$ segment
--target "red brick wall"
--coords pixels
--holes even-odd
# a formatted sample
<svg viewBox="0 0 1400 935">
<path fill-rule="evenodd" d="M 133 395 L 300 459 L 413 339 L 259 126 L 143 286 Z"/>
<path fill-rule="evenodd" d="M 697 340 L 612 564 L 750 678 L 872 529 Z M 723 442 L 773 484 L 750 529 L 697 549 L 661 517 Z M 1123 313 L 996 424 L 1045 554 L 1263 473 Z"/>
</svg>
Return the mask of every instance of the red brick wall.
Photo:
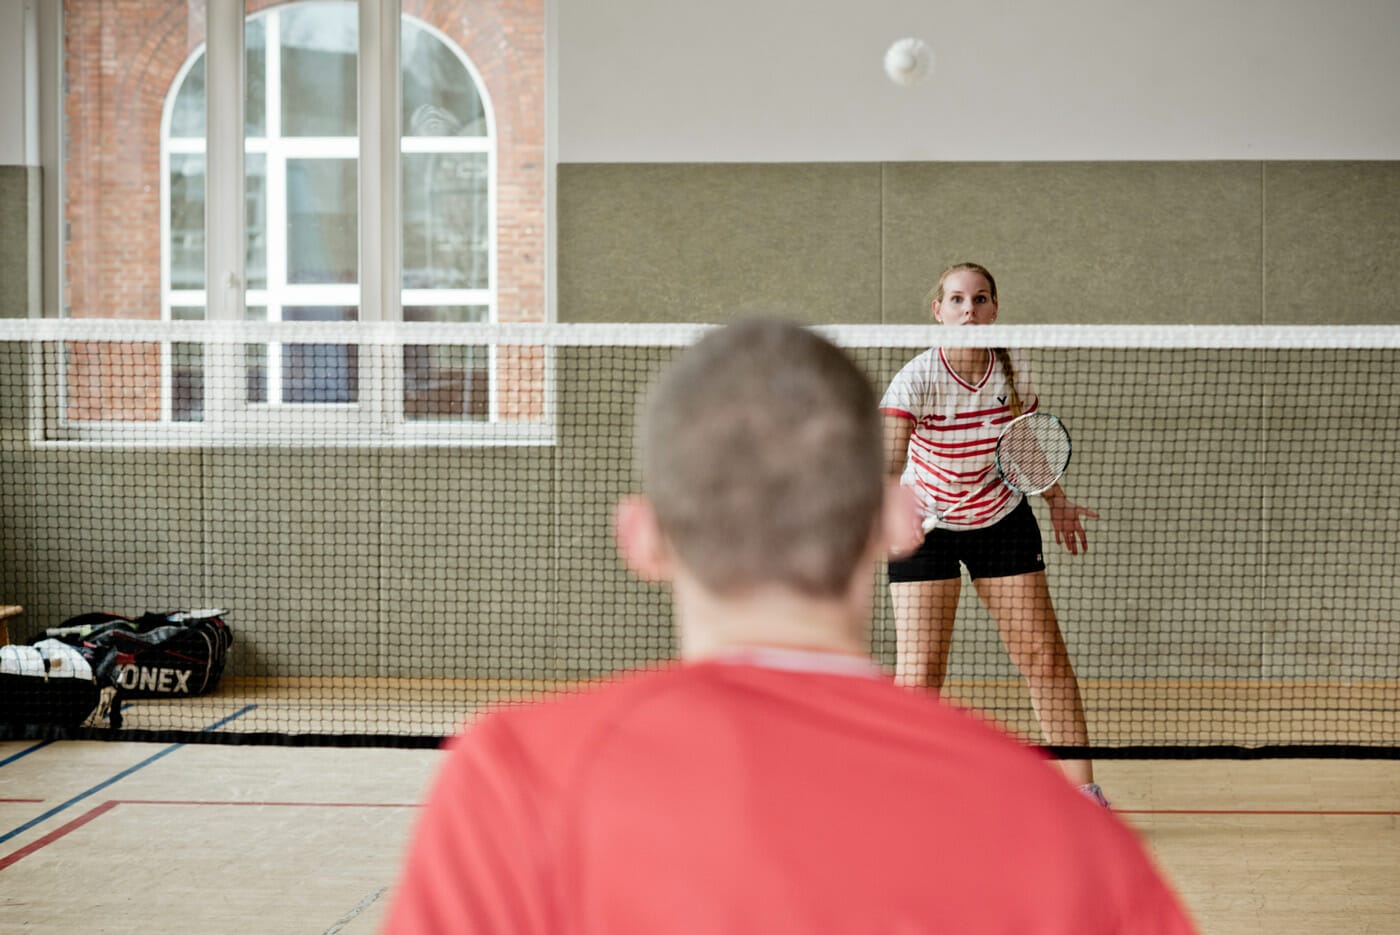
<svg viewBox="0 0 1400 935">
<path fill-rule="evenodd" d="M 160 317 L 160 151 L 159 128 L 164 99 L 179 68 L 202 37 L 202 26 L 190 23 L 189 6 L 179 0 L 137 2 L 70 0 L 65 5 L 65 41 L 67 149 L 65 169 L 67 238 L 65 248 L 66 299 L 72 316 L 151 319 Z"/>
<path fill-rule="evenodd" d="M 67 153 L 65 167 L 67 236 L 64 255 L 68 311 L 75 317 L 155 319 L 160 317 L 160 123 L 164 102 L 182 65 L 205 38 L 201 4 L 183 0 L 67 0 L 65 7 Z M 495 111 L 497 140 L 497 311 L 500 322 L 543 321 L 545 272 L 545 65 L 543 0 L 403 0 L 404 12 L 431 24 L 458 44 L 477 67 Z M 145 388 L 101 395 L 107 403 L 89 399 L 81 404 L 86 418 L 155 418 L 158 414 L 158 381 Z M 70 370 L 70 388 L 102 382 L 98 375 Z M 249 13 L 277 5 L 269 0 L 251 0 Z M 140 367 L 146 381 L 159 370 L 154 360 Z M 84 355 L 94 363 L 104 355 Z"/>
</svg>

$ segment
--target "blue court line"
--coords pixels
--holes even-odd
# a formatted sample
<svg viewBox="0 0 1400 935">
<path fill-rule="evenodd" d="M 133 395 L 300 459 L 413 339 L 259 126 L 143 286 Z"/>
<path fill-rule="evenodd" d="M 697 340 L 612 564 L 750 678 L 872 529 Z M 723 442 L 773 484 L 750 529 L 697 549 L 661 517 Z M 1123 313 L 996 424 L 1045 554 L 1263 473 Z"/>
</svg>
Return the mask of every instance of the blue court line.
<svg viewBox="0 0 1400 935">
<path fill-rule="evenodd" d="M 12 755 L 0 761 L 0 767 L 3 767 L 32 753 L 54 742 L 52 741 L 43 741 Z"/>
<path fill-rule="evenodd" d="M 184 742 L 170 746 L 134 765 L 127 768 L 98 784 L 14 829 L 0 836 L 0 844 L 30 829 L 113 784 L 184 746 Z M 216 729 L 255 709 L 258 705 L 250 704 L 223 719 L 203 728 L 201 732 L 208 732 Z"/>
<path fill-rule="evenodd" d="M 3 767 L 53 743 L 52 739 L 46 741 L 42 741 L 32 746 L 0 761 L 0 767 Z M 134 705 L 130 702 L 126 702 L 121 705 L 119 710 L 124 712 Z"/>
</svg>

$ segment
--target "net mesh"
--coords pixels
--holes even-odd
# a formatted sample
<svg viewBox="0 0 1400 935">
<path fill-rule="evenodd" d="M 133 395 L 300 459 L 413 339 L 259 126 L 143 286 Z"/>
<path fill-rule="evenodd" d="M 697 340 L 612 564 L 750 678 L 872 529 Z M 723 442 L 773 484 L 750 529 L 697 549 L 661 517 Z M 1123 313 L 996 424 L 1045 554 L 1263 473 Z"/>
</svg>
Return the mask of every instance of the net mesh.
<svg viewBox="0 0 1400 935">
<path fill-rule="evenodd" d="M 651 381 L 704 327 L 46 321 L 0 321 L 0 623 L 8 624 L 0 727 L 10 736 L 59 731 L 103 737 L 420 745 L 435 742 L 487 707 L 573 689 L 624 668 L 664 663 L 675 651 L 668 594 L 628 577 L 612 547 L 610 513 L 617 499 L 640 486 L 631 445 L 637 406 Z M 993 327 L 989 329 L 824 328 L 881 387 L 931 343 L 1025 348 L 1039 405 L 1063 419 L 1074 438 L 1074 462 L 1061 483 L 1069 497 L 1100 514 L 1085 521 L 1089 551 L 1073 556 L 1054 543 L 1048 502 L 1029 497 L 1043 534 L 1047 586 L 1073 676 L 1013 608 L 994 617 L 964 577 L 939 689 L 1033 742 L 1092 755 L 1208 755 L 1212 750 L 1393 756 L 1400 747 L 1400 636 L 1394 556 L 1400 548 L 1400 507 L 1388 481 L 1400 450 L 1400 406 L 1393 391 L 1400 337 L 1391 329 Z M 205 692 L 181 691 L 170 656 L 124 653 L 113 685 L 151 667 L 147 693 L 115 692 L 116 719 L 61 713 L 56 676 L 21 675 L 34 643 L 79 615 L 99 611 L 127 616 L 218 607 L 234 638 L 219 679 Z M 900 631 L 882 569 L 877 570 L 871 652 L 894 672 L 910 656 L 941 652 Z"/>
</svg>

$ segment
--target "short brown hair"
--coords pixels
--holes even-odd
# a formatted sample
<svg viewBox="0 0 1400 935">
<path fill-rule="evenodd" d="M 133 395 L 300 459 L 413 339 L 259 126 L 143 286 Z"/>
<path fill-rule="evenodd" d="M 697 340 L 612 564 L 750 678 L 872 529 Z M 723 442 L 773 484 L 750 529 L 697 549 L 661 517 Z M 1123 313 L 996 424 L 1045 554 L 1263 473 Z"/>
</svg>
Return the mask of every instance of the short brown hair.
<svg viewBox="0 0 1400 935">
<path fill-rule="evenodd" d="M 708 335 L 678 358 L 653 390 L 643 416 L 640 435 L 644 492 L 652 503 L 671 548 L 705 586 L 726 595 L 766 584 L 779 584 L 813 596 L 837 596 L 848 587 L 873 533 L 883 491 L 882 430 L 875 393 L 869 379 L 843 351 L 798 324 L 771 318 L 746 319 Z"/>
</svg>

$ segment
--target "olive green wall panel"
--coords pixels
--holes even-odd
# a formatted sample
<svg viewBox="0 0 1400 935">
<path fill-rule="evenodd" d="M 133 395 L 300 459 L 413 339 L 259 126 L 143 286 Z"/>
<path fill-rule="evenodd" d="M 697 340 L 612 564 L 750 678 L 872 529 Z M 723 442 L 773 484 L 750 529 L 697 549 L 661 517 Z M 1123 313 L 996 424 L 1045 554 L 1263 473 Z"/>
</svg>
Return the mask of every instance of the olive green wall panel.
<svg viewBox="0 0 1400 935">
<path fill-rule="evenodd" d="M 1369 162 L 1119 162 L 659 165 L 560 165 L 558 179 L 558 280 L 560 321 L 723 321 L 750 305 L 779 307 L 802 319 L 822 322 L 925 321 L 924 295 L 942 267 L 962 259 L 981 261 L 997 274 L 1006 322 L 1201 324 L 1391 323 L 1400 319 L 1400 161 Z"/>
<path fill-rule="evenodd" d="M 40 305 L 41 285 L 41 215 L 40 211 L 41 177 L 40 168 L 24 166 L 0 166 L 0 318 L 37 316 Z"/>
<path fill-rule="evenodd" d="M 1269 324 L 1400 324 L 1400 162 L 1265 163 L 1265 253 L 1264 272 L 1267 318 Z"/>
<path fill-rule="evenodd" d="M 872 165 L 810 164 L 794 165 L 565 165 L 558 166 L 558 318 L 562 321 L 723 321 L 745 308 L 775 309 L 803 321 L 879 322 L 880 318 L 880 166 Z"/>
<path fill-rule="evenodd" d="M 203 454 L 197 451 L 165 451 L 154 457 L 150 451 L 17 448 L 7 444 L 0 452 L 0 474 L 3 478 L 3 536 L 0 540 L 0 591 L 7 601 L 23 605 L 27 612 L 11 627 L 19 638 L 79 613 L 96 610 L 128 613 L 204 606 L 208 529 L 201 481 Z"/>
<path fill-rule="evenodd" d="M 558 360 L 560 379 L 560 433 L 556 456 L 557 557 L 554 582 L 557 594 L 557 616 L 547 664 L 550 672 L 573 677 L 588 676 L 669 656 L 675 650 L 669 602 L 662 589 L 632 579 L 621 563 L 612 538 L 612 511 L 621 496 L 641 490 L 633 447 L 639 405 L 649 384 L 675 355 L 672 350 L 651 348 L 579 348 L 562 350 Z"/>
<path fill-rule="evenodd" d="M 723 321 L 748 306 L 775 306 L 802 320 L 851 323 L 924 321 L 924 295 L 943 266 L 965 258 L 983 262 L 997 275 L 1007 322 L 1252 324 L 1263 321 L 1263 171 L 1260 163 L 1123 163 L 945 163 L 737 165 L 560 165 L 558 180 L 558 280 L 560 320 Z"/>
<path fill-rule="evenodd" d="M 537 676 L 551 622 L 554 505 L 551 450 L 545 446 L 497 448 L 379 449 L 289 449 L 215 452 L 206 471 L 211 585 L 222 590 L 210 598 L 231 610 L 230 619 L 240 637 L 234 658 L 238 675 L 313 675 L 505 679 Z"/>
<path fill-rule="evenodd" d="M 1266 534 L 1257 545 L 1268 583 L 1260 604 L 1278 635 L 1265 662 L 1265 675 L 1290 678 L 1395 677 L 1394 662 L 1400 655 L 1400 627 L 1396 627 L 1395 608 L 1400 605 L 1400 577 L 1396 573 L 1396 554 L 1400 541 L 1400 499 L 1394 495 L 1390 466 L 1400 461 L 1400 403 L 1392 376 L 1400 373 L 1400 350 L 1336 350 L 1271 352 L 1254 377 L 1266 396 L 1258 480 L 1268 501 Z"/>
<path fill-rule="evenodd" d="M 27 373 L 33 347 L 23 342 L 0 342 L 0 452 L 23 446 L 26 442 L 29 430 L 28 417 L 31 401 L 29 397 Z"/>
<path fill-rule="evenodd" d="M 1258 544 L 1264 522 L 1264 492 L 1258 483 L 1263 392 L 1250 375 L 1261 366 L 1248 357 L 1218 352 L 1128 350 L 1037 350 L 1038 387 L 1047 409 L 1060 415 L 1074 434 L 1075 455 L 1063 484 L 1071 499 L 1101 514 L 1085 522 L 1090 544 L 1087 553 L 1072 557 L 1054 539 L 1047 511 L 1037 502 L 1050 581 L 1066 637 L 1082 677 L 1154 676 L 1167 659 L 1169 673 L 1193 677 L 1259 676 L 1259 650 L 1272 639 L 1260 604 L 1267 578 Z"/>
<path fill-rule="evenodd" d="M 1260 322 L 1261 180 L 1259 164 L 1233 163 L 944 163 L 888 164 L 884 169 L 884 321 L 913 322 L 929 320 L 923 300 L 942 268 L 967 259 L 987 266 L 997 278 L 1003 323 L 1243 324 Z"/>
<path fill-rule="evenodd" d="M 376 577 L 379 594 L 376 640 L 369 644 L 381 660 L 381 675 L 403 677 L 431 676 L 482 679 L 520 679 L 542 677 L 540 661 L 547 656 L 556 625 L 555 530 L 559 518 L 555 500 L 554 449 L 542 445 L 498 448 L 429 448 L 386 451 L 379 457 L 376 502 L 382 547 L 375 563 L 363 571 Z"/>
<path fill-rule="evenodd" d="M 227 609 L 237 638 L 231 657 L 231 670 L 239 675 L 323 675 L 330 659 L 341 676 L 380 675 L 377 643 L 382 600 L 379 576 L 383 533 L 375 504 L 382 492 L 376 453 L 354 449 L 212 450 L 202 480 L 206 489 L 211 602 Z"/>
</svg>

